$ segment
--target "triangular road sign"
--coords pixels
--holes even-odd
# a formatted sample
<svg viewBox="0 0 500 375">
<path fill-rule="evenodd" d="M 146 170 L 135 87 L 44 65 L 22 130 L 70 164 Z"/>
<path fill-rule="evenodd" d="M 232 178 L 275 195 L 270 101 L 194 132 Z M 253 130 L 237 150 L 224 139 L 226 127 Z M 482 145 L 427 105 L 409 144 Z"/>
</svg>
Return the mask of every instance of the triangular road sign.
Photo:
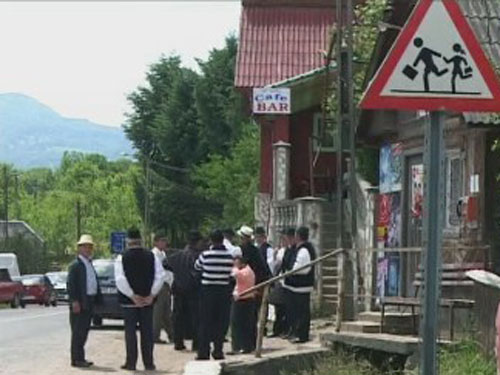
<svg viewBox="0 0 500 375">
<path fill-rule="evenodd" d="M 455 0 L 421 0 L 417 5 L 390 52 L 366 91 L 360 105 L 365 109 L 398 109 L 435 111 L 440 110 L 486 112 L 500 112 L 500 83 L 488 59 L 485 55 L 472 29 Z"/>
</svg>

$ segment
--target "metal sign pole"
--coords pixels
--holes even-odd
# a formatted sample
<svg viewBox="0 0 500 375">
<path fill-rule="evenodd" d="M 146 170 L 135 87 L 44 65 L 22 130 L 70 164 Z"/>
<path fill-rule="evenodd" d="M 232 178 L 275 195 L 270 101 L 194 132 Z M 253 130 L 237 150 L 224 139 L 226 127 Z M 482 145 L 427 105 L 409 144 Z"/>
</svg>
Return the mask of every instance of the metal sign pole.
<svg viewBox="0 0 500 375">
<path fill-rule="evenodd" d="M 424 243 L 425 250 L 424 257 L 424 294 L 422 336 L 421 362 L 420 371 L 421 375 L 438 375 L 437 355 L 439 316 L 440 273 L 441 259 L 442 233 L 443 220 L 444 164 L 443 132 L 445 112 L 431 112 L 430 119 L 426 124 L 426 145 L 424 165 L 425 180 Z"/>
</svg>

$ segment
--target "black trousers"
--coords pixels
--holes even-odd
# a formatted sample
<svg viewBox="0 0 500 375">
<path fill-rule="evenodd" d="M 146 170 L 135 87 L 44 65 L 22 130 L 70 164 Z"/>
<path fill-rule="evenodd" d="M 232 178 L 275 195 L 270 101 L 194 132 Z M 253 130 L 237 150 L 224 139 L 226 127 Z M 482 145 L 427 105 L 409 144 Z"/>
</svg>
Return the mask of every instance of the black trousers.
<svg viewBox="0 0 500 375">
<path fill-rule="evenodd" d="M 198 359 L 209 359 L 210 355 L 210 343 L 213 342 L 213 352 L 214 356 L 221 357 L 223 354 L 223 344 L 229 325 L 231 298 L 231 290 L 229 286 L 202 286 L 200 295 L 199 314 Z"/>
<path fill-rule="evenodd" d="M 137 335 L 136 331 L 138 325 L 141 337 L 141 351 L 143 363 L 145 367 L 149 367 L 154 364 L 153 357 L 153 306 L 149 306 L 140 308 L 132 307 L 124 307 L 125 332 L 126 352 L 126 365 L 133 367 L 136 366 L 138 357 L 137 340 Z"/>
<path fill-rule="evenodd" d="M 173 318 L 174 328 L 174 343 L 176 348 L 184 347 L 184 339 L 193 339 L 192 348 L 195 351 L 197 347 L 197 339 L 198 333 L 197 331 L 199 307 L 199 297 L 195 294 L 188 295 L 182 294 L 174 294 Z"/>
<path fill-rule="evenodd" d="M 294 304 L 293 292 L 287 289 L 284 289 L 285 307 L 286 325 L 289 330 L 285 333 L 291 336 L 296 337 L 296 307 Z"/>
<path fill-rule="evenodd" d="M 286 308 L 285 304 L 276 304 L 274 305 L 275 313 L 275 320 L 273 324 L 273 334 L 274 336 L 278 336 L 289 333 L 289 331 L 286 313 Z"/>
<path fill-rule="evenodd" d="M 241 350 L 249 352 L 254 351 L 256 346 L 255 332 L 257 328 L 257 322 L 255 318 L 256 303 L 254 299 L 246 299 L 248 300 L 234 301 L 232 305 L 231 316 L 231 321 L 232 351 L 239 351 Z"/>
<path fill-rule="evenodd" d="M 311 319 L 310 308 L 310 293 L 301 293 L 291 292 L 291 300 L 293 313 L 292 324 L 292 335 L 302 341 L 309 341 L 310 323 Z"/>
<path fill-rule="evenodd" d="M 93 304 L 91 304 L 89 308 L 83 310 L 78 314 L 74 314 L 71 310 L 71 304 L 70 307 L 70 315 L 71 337 L 71 359 L 72 363 L 85 361 L 85 354 L 84 347 L 86 343 L 91 324 L 91 321 L 93 309 Z"/>
</svg>

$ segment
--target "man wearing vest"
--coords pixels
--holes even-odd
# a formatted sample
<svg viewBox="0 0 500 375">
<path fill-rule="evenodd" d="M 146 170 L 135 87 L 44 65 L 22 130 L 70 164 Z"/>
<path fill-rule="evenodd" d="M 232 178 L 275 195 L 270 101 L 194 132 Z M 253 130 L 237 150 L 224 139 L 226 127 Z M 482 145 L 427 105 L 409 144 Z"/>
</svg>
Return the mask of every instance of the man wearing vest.
<svg viewBox="0 0 500 375">
<path fill-rule="evenodd" d="M 287 291 L 290 306 L 293 310 L 291 320 L 291 341 L 294 343 L 303 343 L 309 341 L 310 321 L 310 295 L 313 290 L 314 282 L 314 267 L 308 267 L 285 279 L 284 287 Z M 297 244 L 295 250 L 290 252 L 289 256 L 286 260 L 287 264 L 285 266 L 287 270 L 296 270 L 308 264 L 316 258 L 315 249 L 309 241 L 309 230 L 305 227 L 300 227 L 296 233 L 296 240 Z"/>
<path fill-rule="evenodd" d="M 202 252 L 197 260 L 195 264 L 195 268 L 201 275 L 200 307 L 199 324 L 198 351 L 197 360 L 209 360 L 210 356 L 210 343 L 213 342 L 213 347 L 212 357 L 216 360 L 224 360 L 223 347 L 224 340 L 229 326 L 231 299 L 231 292 L 230 281 L 233 265 L 233 257 L 223 244 L 224 237 L 220 230 L 216 230 L 211 233 L 210 238 L 212 245 L 210 249 Z"/>
<path fill-rule="evenodd" d="M 127 237 L 127 249 L 123 255 L 118 257 L 115 263 L 115 276 L 120 302 L 124 310 L 126 353 L 126 362 L 121 368 L 126 370 L 135 371 L 138 356 L 137 349 L 137 339 L 136 330 L 138 325 L 141 336 L 141 347 L 142 359 L 146 370 L 155 370 L 153 355 L 153 303 L 164 284 L 165 272 L 159 259 L 150 251 L 144 249 L 142 243 L 140 232 L 136 229 L 129 229 Z"/>
<path fill-rule="evenodd" d="M 262 227 L 257 227 L 255 230 L 255 240 L 262 257 L 265 261 L 267 266 L 267 271 L 271 276 L 275 267 L 275 252 L 272 246 L 268 243 L 267 238 L 266 230 Z"/>
</svg>

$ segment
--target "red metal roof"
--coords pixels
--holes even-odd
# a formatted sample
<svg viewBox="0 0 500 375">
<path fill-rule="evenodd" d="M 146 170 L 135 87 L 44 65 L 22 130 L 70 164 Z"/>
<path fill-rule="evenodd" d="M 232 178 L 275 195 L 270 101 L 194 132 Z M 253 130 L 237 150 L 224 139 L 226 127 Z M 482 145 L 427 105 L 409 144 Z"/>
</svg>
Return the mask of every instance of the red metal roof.
<svg viewBox="0 0 500 375">
<path fill-rule="evenodd" d="M 324 61 L 321 51 L 326 50 L 330 31 L 334 21 L 335 12 L 334 8 L 313 8 L 278 6 L 274 7 L 255 7 L 249 6 L 243 8 L 241 21 L 240 38 L 236 67 L 235 86 L 243 88 L 247 87 L 260 87 L 286 79 L 309 71 L 322 66 Z"/>
</svg>

